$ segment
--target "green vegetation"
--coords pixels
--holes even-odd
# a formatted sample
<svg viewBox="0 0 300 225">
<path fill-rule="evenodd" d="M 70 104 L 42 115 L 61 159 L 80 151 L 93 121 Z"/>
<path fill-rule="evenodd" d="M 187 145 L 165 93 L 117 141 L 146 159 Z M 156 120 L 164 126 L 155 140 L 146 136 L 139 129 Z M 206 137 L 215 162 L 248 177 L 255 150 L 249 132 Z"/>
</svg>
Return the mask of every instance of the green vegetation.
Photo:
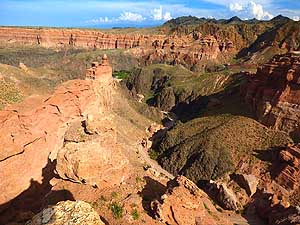
<svg viewBox="0 0 300 225">
<path fill-rule="evenodd" d="M 130 73 L 127 71 L 116 71 L 114 72 L 113 73 L 113 77 L 117 78 L 118 79 L 124 79 L 128 77 Z"/>
<path fill-rule="evenodd" d="M 243 157 L 249 158 L 257 150 L 261 151 L 284 145 L 292 141 L 285 133 L 271 130 L 265 127 L 251 118 L 229 114 L 221 114 L 219 115 L 211 115 L 193 119 L 185 123 L 178 122 L 173 129 L 169 131 L 156 151 L 160 154 L 158 158 L 159 163 L 167 170 L 174 174 L 183 174 L 196 183 L 203 180 L 215 179 L 223 175 L 227 172 L 234 170 L 234 162 L 238 162 Z"/>
<path fill-rule="evenodd" d="M 124 211 L 123 207 L 120 203 L 114 202 L 113 201 L 110 205 L 110 210 L 112 211 L 114 218 L 119 219 L 123 217 L 123 211 Z"/>
<path fill-rule="evenodd" d="M 240 84 L 241 80 L 237 75 L 233 75 L 231 71 L 227 69 L 220 72 L 202 73 L 194 73 L 179 65 L 175 66 L 171 66 L 163 64 L 157 64 L 145 67 L 141 69 L 136 69 L 132 71 L 131 75 L 124 80 L 124 82 L 129 89 L 134 89 L 136 92 L 145 96 L 144 101 L 150 105 L 156 106 L 166 111 L 171 110 L 175 105 L 196 99 L 199 96 L 208 96 L 225 90 L 228 86 L 232 86 L 233 83 Z"/>
<path fill-rule="evenodd" d="M 118 197 L 118 193 L 116 192 L 112 192 L 111 195 L 112 198 L 117 198 Z"/>
<path fill-rule="evenodd" d="M 205 208 L 210 215 L 212 215 L 212 213 L 208 206 L 205 204 L 207 203 L 203 203 L 204 208 Z"/>
<path fill-rule="evenodd" d="M 136 179 L 136 183 L 138 183 L 138 184 L 143 182 L 143 178 L 142 178 L 139 176 L 137 176 Z"/>
<path fill-rule="evenodd" d="M 22 100 L 22 96 L 20 92 L 13 82 L 9 81 L 0 80 L 0 109 L 2 109 L 6 104 L 10 104 L 19 102 Z"/>
<path fill-rule="evenodd" d="M 131 214 L 131 215 L 134 220 L 138 220 L 140 218 L 140 214 L 139 213 L 137 210 L 138 209 L 134 209 Z"/>
<path fill-rule="evenodd" d="M 160 154 L 156 151 L 152 149 L 150 149 L 148 153 L 151 159 L 156 160 L 158 159 L 159 155 Z"/>
</svg>

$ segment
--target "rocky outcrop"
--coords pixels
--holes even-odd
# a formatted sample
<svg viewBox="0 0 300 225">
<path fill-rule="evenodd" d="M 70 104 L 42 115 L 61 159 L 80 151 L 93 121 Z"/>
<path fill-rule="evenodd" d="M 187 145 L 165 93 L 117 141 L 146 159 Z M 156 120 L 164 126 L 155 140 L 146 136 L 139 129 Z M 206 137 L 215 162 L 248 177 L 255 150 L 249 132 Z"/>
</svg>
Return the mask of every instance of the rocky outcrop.
<svg viewBox="0 0 300 225">
<path fill-rule="evenodd" d="M 207 62 L 225 62 L 224 60 L 232 57 L 237 51 L 233 42 L 227 38 L 222 38 L 209 35 L 202 35 L 199 31 L 196 36 L 194 33 L 179 36 L 175 35 L 166 35 L 118 34 L 103 32 L 95 30 L 79 29 L 58 29 L 42 28 L 38 29 L 32 28 L 22 28 L 2 27 L 0 30 L 0 40 L 2 43 L 19 44 L 25 44 L 41 46 L 49 48 L 58 48 L 68 46 L 74 48 L 103 49 L 133 49 L 128 52 L 139 59 L 141 63 L 146 65 L 156 63 L 181 64 L 192 70 L 202 70 L 205 66 Z"/>
<path fill-rule="evenodd" d="M 224 209 L 233 210 L 237 210 L 238 208 L 238 202 L 236 197 L 233 191 L 227 188 L 225 184 L 220 184 L 219 187 L 219 192 L 217 196 L 217 198 L 221 205 Z"/>
<path fill-rule="evenodd" d="M 95 187 L 104 188 L 119 184 L 126 178 L 129 173 L 128 166 L 128 161 L 117 146 L 115 137 L 111 134 L 101 134 L 101 137 L 91 141 L 76 143 L 67 143 L 58 153 L 56 171 L 61 178 L 68 179 L 74 182 L 91 185 Z"/>
<path fill-rule="evenodd" d="M 95 100 L 95 96 L 93 92 L 92 83 L 88 81 L 73 80 L 66 83 L 58 88 L 52 96 L 46 99 L 39 106 L 33 105 L 30 98 L 19 106 L 11 106 L 0 112 L 0 119 L 1 123 L 0 130 L 0 137 L 2 145 L 0 153 L 0 179 L 2 180 L 0 187 L 2 191 L 0 195 L 0 205 L 15 197 L 30 186 L 31 180 L 41 182 L 43 178 L 42 175 L 42 169 L 47 165 L 48 157 L 52 158 L 56 156 L 57 151 L 62 147 L 64 134 L 70 122 L 81 117 L 87 109 L 89 104 Z"/>
<path fill-rule="evenodd" d="M 299 144 L 297 145 L 288 147 L 284 149 L 279 152 L 277 160 L 275 162 L 274 168 L 276 168 L 276 171 L 274 171 L 276 175 L 276 181 L 281 185 L 291 191 L 295 190 L 299 188 L 300 170 L 300 146 Z"/>
<path fill-rule="evenodd" d="M 33 105 L 30 98 L 19 106 L 11 106 L 0 113 L 0 139 L 3 147 L 0 152 L 0 179 L 4 181 L 0 185 L 2 191 L 0 195 L 0 204 L 4 204 L 15 198 L 24 191 L 28 189 L 33 181 L 42 183 L 44 178 L 42 171 L 49 161 L 57 163 L 56 170 L 59 176 L 66 179 L 99 187 L 107 187 L 122 182 L 129 173 L 127 169 L 128 160 L 120 151 L 117 145 L 115 127 L 113 120 L 112 106 L 115 86 L 113 82 L 111 73 L 99 73 L 96 79 L 90 80 L 88 76 L 86 80 L 75 80 L 65 83 L 58 88 L 53 95 L 40 103 Z M 79 123 L 79 133 L 84 132 L 82 137 L 77 138 L 76 131 L 71 132 L 72 128 L 77 130 L 78 126 L 72 126 Z M 80 124 L 86 127 L 81 128 Z"/>
<path fill-rule="evenodd" d="M 66 225 L 64 224 L 81 225 L 83 224 L 88 225 L 104 225 L 96 211 L 87 203 L 82 201 L 63 201 L 58 203 L 54 206 L 50 206 L 44 209 L 39 213 L 32 218 L 32 220 L 27 222 L 26 225 Z"/>
<path fill-rule="evenodd" d="M 239 203 L 237 197 L 233 191 L 229 188 L 228 188 L 226 184 L 222 182 L 218 182 L 212 181 L 211 180 L 205 185 L 207 186 L 206 190 L 209 195 L 213 197 L 216 201 L 223 209 L 230 210 L 238 210 Z"/>
<path fill-rule="evenodd" d="M 300 115 L 300 85 L 299 81 L 300 67 L 300 52 L 291 52 L 284 55 L 277 55 L 266 64 L 258 68 L 257 73 L 253 75 L 248 74 L 246 84 L 241 89 L 246 102 L 256 114 L 259 121 L 272 128 L 284 131 L 288 133 L 298 141 L 300 137 L 300 125 L 299 121 Z"/>
<path fill-rule="evenodd" d="M 194 71 L 204 70 L 206 62 L 225 62 L 225 60 L 233 56 L 236 52 L 234 45 L 231 40 L 225 39 L 216 39 L 216 37 L 210 35 L 206 35 L 202 36 L 200 32 L 199 35 L 193 35 L 179 36 L 175 35 L 169 36 L 161 40 L 155 40 L 152 44 L 152 48 L 145 49 L 143 48 L 134 51 L 136 55 L 140 55 L 144 60 L 146 65 L 157 63 L 167 63 L 173 65 L 179 64 L 184 66 Z"/>
<path fill-rule="evenodd" d="M 259 181 L 254 175 L 250 174 L 236 174 L 236 180 L 239 185 L 246 190 L 247 194 L 251 197 L 256 192 Z"/>
<path fill-rule="evenodd" d="M 55 47 L 68 46 L 86 48 L 111 49 L 127 49 L 144 45 L 151 45 L 153 39 L 159 38 L 160 36 L 151 37 L 148 35 L 127 35 L 117 34 L 119 35 L 104 33 L 96 30 L 80 29 L 62 29 L 40 28 L 22 28 L 2 27 L 0 30 L 0 41 L 4 43 L 28 44 L 33 45 L 37 45 L 45 47 Z"/>
<path fill-rule="evenodd" d="M 201 224 L 231 224 L 228 220 L 223 217 L 216 209 L 208 198 L 208 196 L 196 186 L 193 182 L 182 176 L 179 176 L 168 182 L 167 186 L 167 190 L 165 194 L 161 196 L 160 200 L 156 200 L 151 203 L 151 207 L 155 218 L 163 223 L 168 224 L 188 224 L 192 225 Z"/>
</svg>

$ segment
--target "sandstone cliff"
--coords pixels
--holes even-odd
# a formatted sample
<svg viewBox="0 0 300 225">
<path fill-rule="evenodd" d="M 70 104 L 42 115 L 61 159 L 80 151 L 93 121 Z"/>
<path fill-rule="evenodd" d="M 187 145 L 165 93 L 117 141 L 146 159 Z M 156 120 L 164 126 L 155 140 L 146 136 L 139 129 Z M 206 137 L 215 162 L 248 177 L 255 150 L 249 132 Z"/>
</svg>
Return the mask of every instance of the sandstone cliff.
<svg viewBox="0 0 300 225">
<path fill-rule="evenodd" d="M 128 52 L 135 57 L 139 58 L 141 63 L 146 64 L 158 63 L 181 64 L 192 70 L 202 70 L 207 62 L 218 63 L 225 63 L 225 59 L 231 58 L 239 49 L 230 39 L 225 36 L 221 37 L 212 36 L 211 34 L 203 34 L 200 32 L 183 35 L 162 35 L 120 34 L 105 33 L 96 30 L 80 29 L 62 29 L 40 28 L 20 28 L 2 27 L 0 30 L 0 40 L 3 44 L 32 45 L 50 48 L 59 48 L 66 47 L 92 49 L 133 49 Z"/>
<path fill-rule="evenodd" d="M 246 83 L 241 89 L 246 102 L 256 114 L 259 121 L 270 127 L 287 132 L 297 140 L 300 138 L 299 121 L 300 112 L 299 107 L 300 102 L 299 101 L 300 88 L 299 84 L 300 62 L 300 52 L 292 52 L 284 55 L 278 55 L 258 69 L 255 75 L 248 74 Z"/>
</svg>

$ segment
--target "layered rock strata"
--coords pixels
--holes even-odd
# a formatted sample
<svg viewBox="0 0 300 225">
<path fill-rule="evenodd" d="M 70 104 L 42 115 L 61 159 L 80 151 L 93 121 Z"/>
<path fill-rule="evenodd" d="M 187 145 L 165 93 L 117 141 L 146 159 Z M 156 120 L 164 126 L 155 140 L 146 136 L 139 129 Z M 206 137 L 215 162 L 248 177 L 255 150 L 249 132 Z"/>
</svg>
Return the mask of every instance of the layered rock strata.
<svg viewBox="0 0 300 225">
<path fill-rule="evenodd" d="M 48 166 L 49 161 L 57 162 L 56 169 L 59 176 L 77 182 L 106 187 L 121 182 L 124 178 L 123 174 L 130 174 L 125 168 L 129 161 L 121 153 L 116 143 L 116 135 L 111 110 L 114 92 L 114 84 L 111 73 L 103 73 L 99 69 L 97 78 L 92 80 L 88 76 L 86 80 L 75 80 L 67 82 L 58 87 L 54 94 L 44 100 L 39 104 L 31 106 L 31 99 L 17 106 L 11 106 L 0 112 L 0 139 L 2 146 L 0 153 L 0 187 L 1 191 L 0 198 L 1 205 L 15 198 L 30 187 L 33 181 L 41 184 L 44 178 L 43 169 Z M 65 143 L 66 132 L 78 121 L 87 124 L 93 123 L 94 127 L 86 125 L 87 132 L 98 134 L 84 144 L 77 140 L 78 143 Z M 103 61 L 105 69 L 110 66 L 105 56 Z M 103 176 L 106 172 L 110 176 Z"/>
<path fill-rule="evenodd" d="M 233 42 L 227 38 L 223 39 L 219 37 L 208 35 L 202 35 L 199 31 L 195 36 L 195 33 L 180 36 L 176 35 L 165 35 L 119 34 L 104 33 L 98 30 L 76 29 L 25 28 L 2 27 L 0 30 L 0 41 L 4 43 L 41 46 L 51 48 L 60 48 L 66 46 L 76 48 L 101 49 L 131 49 L 129 53 L 140 59 L 141 63 L 146 64 L 158 63 L 179 64 L 183 65 L 193 70 L 201 70 L 205 66 L 206 62 L 223 62 L 234 55 L 237 51 Z"/>
<path fill-rule="evenodd" d="M 277 162 L 275 162 L 275 167 L 277 171 L 275 171 L 276 175 L 276 181 L 281 185 L 291 191 L 291 190 L 295 190 L 299 188 L 300 170 L 300 146 L 298 143 L 298 145 L 287 147 L 286 149 L 282 150 L 279 152 Z"/>
<path fill-rule="evenodd" d="M 294 52 L 296 51 L 281 55 L 277 55 L 271 60 L 258 69 L 256 74 L 248 74 L 246 83 L 242 88 L 242 95 L 244 96 L 245 100 L 255 113 L 260 122 L 272 128 L 284 131 L 288 133 L 298 141 L 300 138 L 300 124 L 299 120 L 300 116 L 300 52 Z"/>
</svg>

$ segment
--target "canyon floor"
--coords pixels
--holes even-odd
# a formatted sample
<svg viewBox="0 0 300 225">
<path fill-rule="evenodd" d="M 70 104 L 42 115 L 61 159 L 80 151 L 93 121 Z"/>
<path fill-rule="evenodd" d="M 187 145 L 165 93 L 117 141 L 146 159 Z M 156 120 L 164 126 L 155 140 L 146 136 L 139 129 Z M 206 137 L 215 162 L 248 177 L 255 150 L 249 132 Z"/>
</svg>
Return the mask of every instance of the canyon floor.
<svg viewBox="0 0 300 225">
<path fill-rule="evenodd" d="M 300 119 L 300 56 L 299 23 L 280 16 L 268 21 L 213 20 L 185 17 L 174 19 L 157 28 L 100 31 L 73 29 L 0 27 L 0 181 L 0 224 L 19 225 L 58 224 L 192 224 L 287 225 L 300 223 L 299 197 L 300 159 Z"/>
</svg>

